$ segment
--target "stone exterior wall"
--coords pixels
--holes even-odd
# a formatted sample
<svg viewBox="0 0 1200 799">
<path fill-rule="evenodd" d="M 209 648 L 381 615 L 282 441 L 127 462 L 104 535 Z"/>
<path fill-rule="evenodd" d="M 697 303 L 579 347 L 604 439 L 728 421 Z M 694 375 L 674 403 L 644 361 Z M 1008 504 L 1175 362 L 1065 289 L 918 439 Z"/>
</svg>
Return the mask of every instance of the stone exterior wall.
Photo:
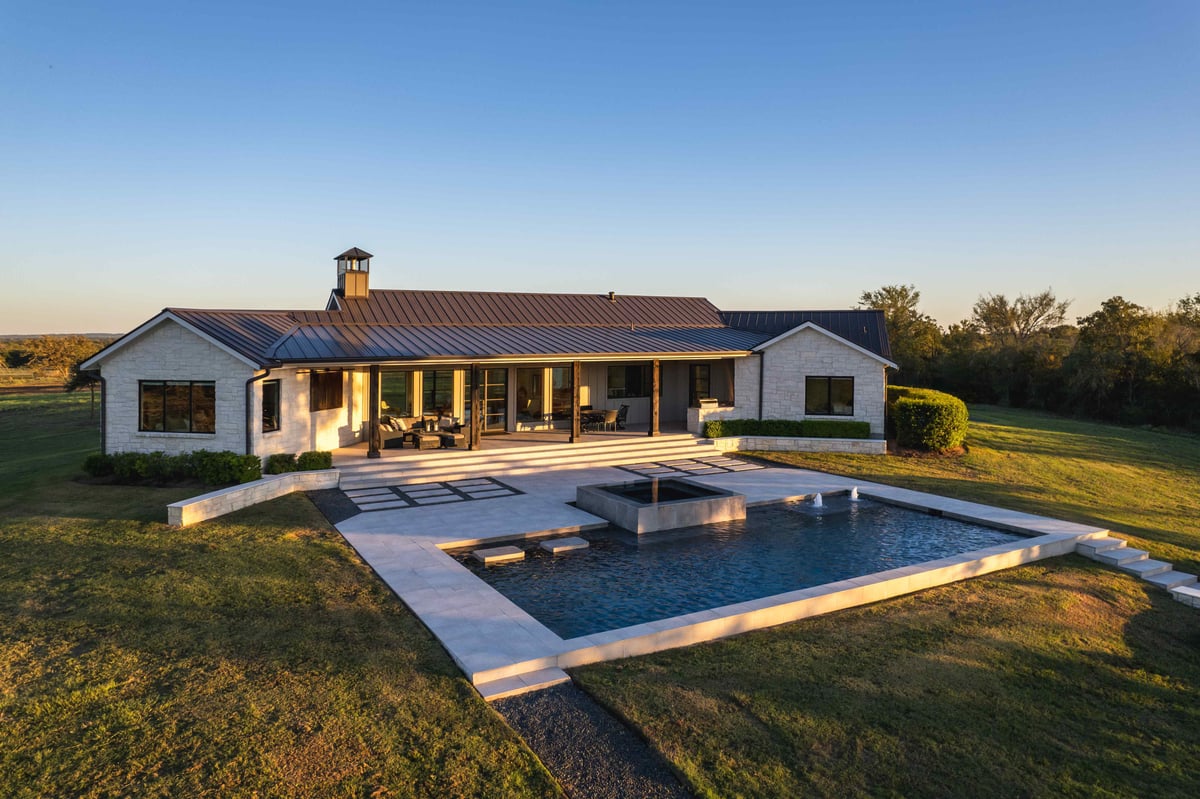
<svg viewBox="0 0 1200 799">
<path fill-rule="evenodd" d="M 722 452 L 745 451 L 831 452 L 882 455 L 886 454 L 886 441 L 882 439 L 853 439 L 753 436 L 732 436 L 713 439 L 713 445 Z"/>
<path fill-rule="evenodd" d="M 219 490 L 167 505 L 168 525 L 181 527 L 216 517 L 293 492 L 337 488 L 341 474 L 335 469 L 286 473 L 281 475 L 269 475 L 252 482 Z"/>
<path fill-rule="evenodd" d="M 253 452 L 262 456 L 279 453 L 297 453 L 314 450 L 331 450 L 361 441 L 366 410 L 368 378 L 366 374 L 346 369 L 343 378 L 343 404 L 341 408 L 315 412 L 310 411 L 310 371 L 306 369 L 285 368 L 273 370 L 264 380 L 253 383 Z M 281 409 L 279 430 L 263 433 L 261 422 L 262 382 L 276 379 L 280 381 Z"/>
<path fill-rule="evenodd" d="M 108 452 L 142 452 L 163 451 L 174 454 L 201 449 L 245 452 L 245 381 L 255 373 L 249 365 L 168 318 L 101 361 L 101 373 L 105 380 L 106 448 Z M 139 380 L 179 380 L 212 381 L 216 382 L 216 410 L 215 433 L 139 432 Z"/>
<path fill-rule="evenodd" d="M 854 377 L 854 416 L 823 416 L 819 418 L 870 422 L 872 436 L 884 437 L 885 388 L 886 384 L 885 367 L 878 360 L 816 330 L 805 329 L 777 342 L 764 351 L 764 378 L 762 401 L 762 419 L 805 419 L 805 378 L 811 376 Z M 749 413 L 739 418 L 753 418 Z"/>
</svg>

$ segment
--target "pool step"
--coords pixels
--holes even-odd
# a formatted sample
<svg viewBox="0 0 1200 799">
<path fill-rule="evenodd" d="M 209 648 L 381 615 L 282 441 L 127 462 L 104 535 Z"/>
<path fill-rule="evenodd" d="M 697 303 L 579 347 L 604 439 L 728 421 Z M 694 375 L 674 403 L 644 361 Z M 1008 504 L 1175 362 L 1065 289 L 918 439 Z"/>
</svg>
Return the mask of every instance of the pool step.
<svg viewBox="0 0 1200 799">
<path fill-rule="evenodd" d="M 492 701 L 533 691 L 539 690 L 570 681 L 569 675 L 561 669 L 553 667 L 515 675 L 475 685 L 476 689 L 486 701 Z"/>
<path fill-rule="evenodd" d="M 1200 608 L 1200 587 L 1196 587 L 1199 579 L 1194 575 L 1175 570 L 1172 564 L 1164 561 L 1150 559 L 1146 551 L 1128 548 L 1124 539 L 1105 536 L 1076 543 L 1076 552 L 1083 556 L 1119 569 L 1169 591 L 1176 600 L 1195 608 Z"/>
</svg>

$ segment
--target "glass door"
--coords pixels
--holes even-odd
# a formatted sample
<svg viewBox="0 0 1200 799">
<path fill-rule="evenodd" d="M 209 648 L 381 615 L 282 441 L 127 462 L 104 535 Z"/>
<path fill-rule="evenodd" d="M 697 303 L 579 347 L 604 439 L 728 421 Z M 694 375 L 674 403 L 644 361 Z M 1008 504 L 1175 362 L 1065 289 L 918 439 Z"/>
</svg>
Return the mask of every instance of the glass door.
<svg viewBox="0 0 1200 799">
<path fill-rule="evenodd" d="M 480 394 L 484 409 L 484 422 L 483 431 L 488 432 L 502 432 L 507 430 L 507 390 L 508 368 L 489 368 L 482 370 L 482 384 L 480 388 Z"/>
</svg>

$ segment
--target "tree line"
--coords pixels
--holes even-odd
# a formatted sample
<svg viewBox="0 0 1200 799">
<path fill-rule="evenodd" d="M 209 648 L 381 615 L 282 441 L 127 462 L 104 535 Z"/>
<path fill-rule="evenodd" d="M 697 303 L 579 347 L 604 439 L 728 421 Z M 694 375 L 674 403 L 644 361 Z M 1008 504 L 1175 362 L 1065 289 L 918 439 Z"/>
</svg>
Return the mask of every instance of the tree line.
<svg viewBox="0 0 1200 799">
<path fill-rule="evenodd" d="M 1166 310 L 1152 310 L 1117 296 L 1105 300 L 1096 311 L 1068 322 L 1069 301 L 1060 300 L 1049 290 L 1012 299 L 1002 294 L 986 294 L 977 299 L 969 318 L 943 329 L 919 308 L 920 294 L 913 285 L 891 285 L 860 294 L 859 307 L 880 309 L 884 313 L 895 362 L 900 366 L 894 382 L 946 391 L 971 402 L 1040 409 L 1119 423 L 1164 426 L 1200 430 L 1200 292 L 1178 301 Z"/>
<path fill-rule="evenodd" d="M 53 383 L 60 384 L 69 389 L 79 382 L 78 365 L 112 341 L 114 337 L 95 337 L 80 335 L 45 335 L 22 339 L 7 339 L 0 342 L 0 378 L 8 378 L 3 382 L 16 383 Z"/>
</svg>

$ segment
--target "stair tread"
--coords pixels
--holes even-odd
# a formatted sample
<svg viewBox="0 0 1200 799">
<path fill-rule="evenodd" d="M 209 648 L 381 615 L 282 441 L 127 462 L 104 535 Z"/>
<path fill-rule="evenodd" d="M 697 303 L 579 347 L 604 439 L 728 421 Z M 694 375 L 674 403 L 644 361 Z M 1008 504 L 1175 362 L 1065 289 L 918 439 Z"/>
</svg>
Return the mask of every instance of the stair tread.
<svg viewBox="0 0 1200 799">
<path fill-rule="evenodd" d="M 1125 563 L 1119 564 L 1118 568 L 1128 573 L 1143 575 L 1147 576 L 1161 573 L 1172 569 L 1172 564 L 1167 562 L 1144 558 Z"/>
<path fill-rule="evenodd" d="M 549 687 L 570 681 L 569 675 L 560 668 L 551 667 L 476 684 L 476 688 L 485 700 L 491 701 Z"/>
<path fill-rule="evenodd" d="M 1145 581 L 1167 588 L 1172 588 L 1191 585 L 1197 583 L 1197 576 L 1172 569 L 1158 574 L 1147 576 Z"/>
</svg>

